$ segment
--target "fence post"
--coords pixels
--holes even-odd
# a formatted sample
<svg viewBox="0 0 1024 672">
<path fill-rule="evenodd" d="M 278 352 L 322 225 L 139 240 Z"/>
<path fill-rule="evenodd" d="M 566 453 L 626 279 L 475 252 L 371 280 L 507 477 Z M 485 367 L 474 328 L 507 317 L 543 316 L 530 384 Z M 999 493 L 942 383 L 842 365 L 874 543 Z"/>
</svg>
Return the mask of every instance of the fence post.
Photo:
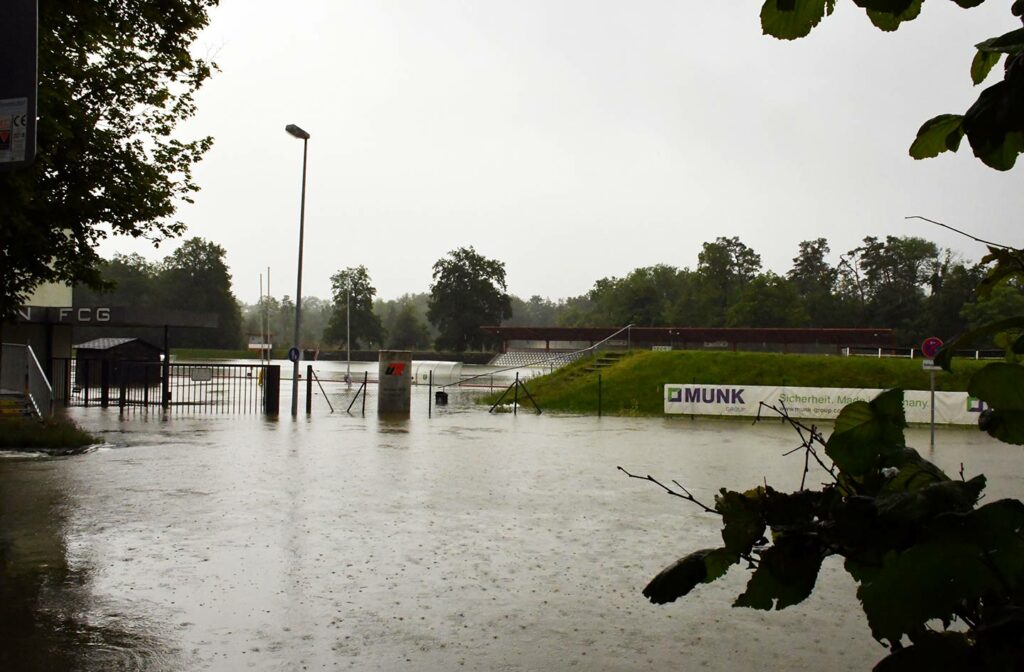
<svg viewBox="0 0 1024 672">
<path fill-rule="evenodd" d="M 164 325 L 164 356 L 161 369 L 161 407 L 166 410 L 169 409 L 171 393 L 170 390 L 170 360 L 169 337 L 169 327 Z"/>
<path fill-rule="evenodd" d="M 279 411 L 280 391 L 280 365 L 267 365 L 264 370 L 265 372 L 263 381 L 264 389 L 264 412 L 268 415 L 278 415 Z"/>
<path fill-rule="evenodd" d="M 106 409 L 109 405 L 109 386 L 110 382 L 109 378 L 110 370 L 110 361 L 105 359 L 101 361 L 101 407 Z"/>
<path fill-rule="evenodd" d="M 307 415 L 310 415 L 312 410 L 312 391 L 313 369 L 312 364 L 307 365 L 306 388 L 306 392 L 305 411 Z"/>
</svg>

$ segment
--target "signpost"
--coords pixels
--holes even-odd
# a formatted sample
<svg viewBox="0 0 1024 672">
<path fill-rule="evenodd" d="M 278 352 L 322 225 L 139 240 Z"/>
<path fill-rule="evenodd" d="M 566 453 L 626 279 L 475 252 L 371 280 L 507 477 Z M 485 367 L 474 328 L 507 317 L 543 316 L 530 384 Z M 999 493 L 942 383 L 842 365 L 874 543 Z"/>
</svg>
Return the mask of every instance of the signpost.
<svg viewBox="0 0 1024 672">
<path fill-rule="evenodd" d="M 36 151 L 36 138 L 38 23 L 38 13 L 37 0 L 6 0 L 3 15 L 3 37 L 0 41 L 0 172 L 25 167 L 33 162 Z"/>
<path fill-rule="evenodd" d="M 929 372 L 930 380 L 930 409 L 931 413 L 930 430 L 930 448 L 934 450 L 935 442 L 935 372 L 942 369 L 934 364 L 934 358 L 941 349 L 943 342 L 938 337 L 929 337 L 923 341 L 921 348 L 924 359 L 922 369 Z"/>
</svg>

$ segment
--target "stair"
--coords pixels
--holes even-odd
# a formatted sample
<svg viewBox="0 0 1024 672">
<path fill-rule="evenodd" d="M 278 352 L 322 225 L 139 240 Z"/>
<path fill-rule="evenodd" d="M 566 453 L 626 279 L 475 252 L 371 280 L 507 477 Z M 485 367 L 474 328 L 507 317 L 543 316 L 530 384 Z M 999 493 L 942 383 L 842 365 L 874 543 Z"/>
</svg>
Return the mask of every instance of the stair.
<svg viewBox="0 0 1024 672">
<path fill-rule="evenodd" d="M 22 395 L 8 394 L 4 394 L 0 396 L 0 417 L 20 417 L 35 416 L 34 410 L 26 397 Z"/>
<path fill-rule="evenodd" d="M 626 352 L 612 351 L 602 353 L 585 365 L 573 371 L 570 375 L 570 379 L 575 379 L 599 372 L 616 364 L 629 353 Z"/>
</svg>

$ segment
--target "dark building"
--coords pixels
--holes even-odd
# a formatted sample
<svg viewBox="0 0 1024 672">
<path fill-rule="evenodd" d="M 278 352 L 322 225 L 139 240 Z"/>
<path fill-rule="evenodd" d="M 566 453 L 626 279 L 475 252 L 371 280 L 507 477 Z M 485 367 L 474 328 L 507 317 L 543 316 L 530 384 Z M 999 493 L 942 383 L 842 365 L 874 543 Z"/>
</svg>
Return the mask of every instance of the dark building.
<svg viewBox="0 0 1024 672">
<path fill-rule="evenodd" d="M 104 369 L 107 373 L 107 384 L 112 385 L 124 384 L 130 386 L 151 385 L 159 381 L 159 364 L 161 360 L 162 348 L 137 338 L 99 338 L 75 346 L 75 386 L 95 388 L 103 384 Z"/>
</svg>

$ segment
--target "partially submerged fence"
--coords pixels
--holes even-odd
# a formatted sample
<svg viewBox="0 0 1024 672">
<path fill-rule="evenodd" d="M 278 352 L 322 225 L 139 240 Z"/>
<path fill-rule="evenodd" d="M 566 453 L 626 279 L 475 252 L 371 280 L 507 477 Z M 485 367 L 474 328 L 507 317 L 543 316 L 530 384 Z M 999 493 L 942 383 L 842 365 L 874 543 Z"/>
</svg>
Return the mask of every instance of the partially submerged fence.
<svg viewBox="0 0 1024 672">
<path fill-rule="evenodd" d="M 167 363 L 160 361 L 140 361 L 55 359 L 54 363 L 55 399 L 69 406 L 116 406 L 126 411 L 152 408 L 195 413 L 256 413 L 277 414 L 279 410 L 280 388 L 280 366 L 257 364 L 187 363 Z"/>
</svg>

